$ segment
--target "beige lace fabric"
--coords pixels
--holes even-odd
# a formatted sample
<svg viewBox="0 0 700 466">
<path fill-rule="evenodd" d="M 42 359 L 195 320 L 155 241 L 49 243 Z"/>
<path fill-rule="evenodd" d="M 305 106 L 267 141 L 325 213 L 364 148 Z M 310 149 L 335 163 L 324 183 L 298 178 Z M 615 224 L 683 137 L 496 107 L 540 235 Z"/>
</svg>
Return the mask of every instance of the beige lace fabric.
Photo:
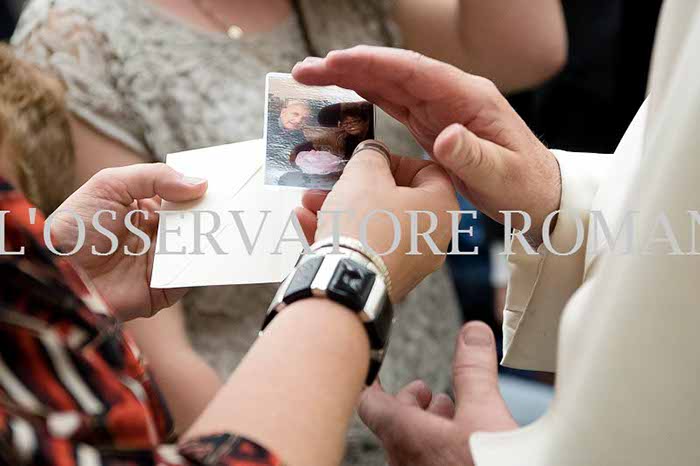
<svg viewBox="0 0 700 466">
<path fill-rule="evenodd" d="M 81 119 L 149 160 L 162 160 L 169 153 L 262 137 L 265 73 L 272 71 L 288 72 L 294 64 L 309 54 L 296 14 L 270 33 L 249 34 L 234 42 L 224 35 L 199 31 L 143 0 L 31 0 L 25 10 L 13 40 L 21 56 L 57 74 L 68 86 L 68 106 Z M 400 307 L 388 357 L 381 374 L 384 385 L 392 390 L 417 377 L 427 380 L 436 389 L 443 389 L 449 384 L 449 366 L 458 323 L 458 306 L 445 270 L 432 275 Z M 276 286 L 244 286 L 195 289 L 185 300 L 188 328 L 194 347 L 224 376 L 233 370 L 253 341 Z M 359 44 L 396 45 L 400 42 L 394 26 L 386 18 L 386 0 L 302 0 L 303 20 L 312 46 L 318 54 Z M 367 457 L 368 452 L 377 450 L 367 433 L 356 426 L 352 431 L 349 455 L 358 458 L 357 464 L 380 464 L 381 456 Z M 397 152 L 407 152 L 414 147 L 404 131 L 384 122 L 385 142 Z"/>
</svg>

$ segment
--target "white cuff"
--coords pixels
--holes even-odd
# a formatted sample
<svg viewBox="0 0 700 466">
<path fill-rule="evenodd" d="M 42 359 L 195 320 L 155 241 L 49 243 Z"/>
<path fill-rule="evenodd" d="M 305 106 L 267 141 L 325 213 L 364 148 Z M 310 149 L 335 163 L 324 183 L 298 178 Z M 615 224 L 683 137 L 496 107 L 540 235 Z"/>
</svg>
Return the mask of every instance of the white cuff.
<svg viewBox="0 0 700 466">
<path fill-rule="evenodd" d="M 537 251 L 537 255 L 527 255 L 519 241 L 513 241 L 512 248 L 513 253 L 509 258 L 511 272 L 504 313 L 503 332 L 504 357 L 501 364 L 515 368 L 552 372 L 556 371 L 556 347 L 560 315 L 566 303 L 581 283 L 584 269 L 589 212 L 602 175 L 607 167 L 612 156 L 596 154 L 568 153 L 563 151 L 552 151 L 560 164 L 562 190 L 560 210 L 555 229 L 549 238 L 550 244 L 542 244 Z M 568 255 L 556 255 L 568 253 L 578 244 L 578 250 Z"/>
</svg>

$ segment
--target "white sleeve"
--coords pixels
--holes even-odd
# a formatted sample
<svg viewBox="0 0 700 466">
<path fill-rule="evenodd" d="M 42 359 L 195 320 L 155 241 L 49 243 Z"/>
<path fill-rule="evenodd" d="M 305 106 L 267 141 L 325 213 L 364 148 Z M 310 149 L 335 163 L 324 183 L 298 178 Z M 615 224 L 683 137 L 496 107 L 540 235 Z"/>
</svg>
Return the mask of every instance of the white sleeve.
<svg viewBox="0 0 700 466">
<path fill-rule="evenodd" d="M 646 149 L 641 173 L 622 208 L 639 212 L 635 224 L 636 249 L 629 254 L 605 254 L 568 302 L 560 324 L 556 395 L 548 413 L 538 421 L 522 429 L 504 433 L 478 433 L 471 436 L 470 442 L 475 463 L 480 466 L 512 466 L 525 464 L 536 466 L 588 466 L 592 465 L 687 466 L 700 464 L 700 448 L 697 437 L 700 415 L 698 330 L 700 326 L 700 288 L 697 281 L 700 276 L 700 226 L 692 214 L 698 211 L 700 160 L 698 153 L 697 111 L 687 111 L 677 105 L 656 134 L 661 135 Z M 525 314 L 542 310 L 534 306 L 545 276 L 544 266 Z M 693 105 L 700 109 L 700 92 L 695 92 Z"/>
<path fill-rule="evenodd" d="M 577 220 L 584 229 L 584 246 L 572 255 L 560 256 L 549 253 L 544 244 L 539 247 L 536 255 L 528 255 L 518 240 L 512 240 L 512 254 L 509 258 L 511 273 L 504 312 L 503 331 L 504 356 L 502 364 L 514 368 L 554 372 L 556 367 L 556 345 L 560 315 L 566 303 L 582 281 L 585 258 L 585 237 L 587 233 L 589 212 L 601 179 L 609 165 L 612 156 L 607 155 L 553 151 L 560 165 L 562 190 L 559 216 L 551 238 L 551 248 L 562 253 L 572 250 L 577 241 Z"/>
<path fill-rule="evenodd" d="M 569 300 L 560 325 L 559 366 L 555 399 L 546 415 L 525 428 L 505 433 L 478 433 L 471 436 L 470 442 L 475 463 L 480 466 L 506 466 L 526 464 L 534 466 L 589 466 L 593 465 L 684 466 L 700 464 L 698 433 L 700 422 L 700 391 L 698 387 L 700 304 L 700 243 L 698 219 L 695 215 L 700 208 L 700 170 L 698 118 L 700 114 L 700 86 L 697 78 L 700 71 L 700 5 L 696 2 L 668 2 L 662 12 L 650 87 L 653 91 L 638 175 L 627 186 L 620 212 L 637 212 L 635 224 L 635 250 L 630 254 L 606 254 L 601 256 L 579 290 Z"/>
</svg>

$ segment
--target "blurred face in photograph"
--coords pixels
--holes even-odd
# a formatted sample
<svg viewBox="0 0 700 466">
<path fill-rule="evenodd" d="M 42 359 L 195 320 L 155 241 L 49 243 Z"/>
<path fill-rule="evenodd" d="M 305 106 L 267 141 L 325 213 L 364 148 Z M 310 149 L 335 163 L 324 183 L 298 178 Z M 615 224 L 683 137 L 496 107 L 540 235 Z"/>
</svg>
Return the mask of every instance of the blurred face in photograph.
<svg viewBox="0 0 700 466">
<path fill-rule="evenodd" d="M 283 128 L 288 131 L 293 131 L 300 130 L 308 120 L 311 112 L 310 109 L 306 103 L 301 101 L 292 101 L 287 103 L 280 113 L 280 120 Z"/>
<path fill-rule="evenodd" d="M 364 136 L 367 132 L 369 128 L 369 122 L 365 119 L 361 117 L 357 116 L 345 116 L 340 123 L 340 128 L 348 134 L 354 136 Z"/>
</svg>

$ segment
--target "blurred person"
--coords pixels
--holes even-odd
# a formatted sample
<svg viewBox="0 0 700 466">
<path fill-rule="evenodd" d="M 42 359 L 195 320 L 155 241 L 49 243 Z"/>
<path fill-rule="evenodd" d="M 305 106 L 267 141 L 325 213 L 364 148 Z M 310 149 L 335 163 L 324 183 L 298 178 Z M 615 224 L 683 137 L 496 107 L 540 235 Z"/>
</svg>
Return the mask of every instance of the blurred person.
<svg viewBox="0 0 700 466">
<path fill-rule="evenodd" d="M 360 113 L 353 116 L 350 112 L 346 112 L 339 123 L 339 127 L 349 135 L 355 137 L 362 138 L 362 140 L 366 139 L 366 135 L 369 128 L 369 121 Z"/>
<path fill-rule="evenodd" d="M 309 275 L 303 264 L 337 259 L 339 279 L 328 283 L 329 289 L 343 289 L 344 300 L 307 294 L 284 298 L 288 304 L 268 324 L 243 361 L 177 444 L 168 440 L 171 424 L 166 405 L 131 339 L 123 333 L 121 323 L 137 317 L 149 318 L 182 297 L 186 290 L 156 290 L 149 287 L 147 270 L 151 267 L 154 253 L 130 256 L 123 251 L 140 248 L 141 239 L 127 231 L 125 219 L 135 208 L 143 212 L 132 217 L 138 229 L 154 241 L 158 225 L 156 211 L 163 200 L 182 202 L 200 198 L 207 189 L 207 180 L 186 177 L 163 164 L 143 164 L 102 170 L 62 204 L 52 228 L 54 247 L 72 251 L 78 246 L 76 218 L 64 212 L 76 212 L 85 227 L 85 242 L 70 258 L 53 255 L 44 243 L 44 219 L 27 217 L 32 205 L 4 179 L 5 172 L 0 168 L 0 209 L 6 211 L 0 268 L 0 384 L 4 390 L 0 402 L 0 462 L 17 466 L 99 465 L 228 466 L 299 464 L 331 465 L 340 463 L 350 419 L 365 381 L 375 377 L 370 371 L 371 349 L 376 349 L 375 333 L 369 331 L 354 305 L 368 288 L 355 284 L 358 273 L 380 299 L 374 312 L 392 317 L 388 294 L 397 301 L 444 261 L 444 256 L 431 253 L 425 242 L 418 257 L 405 254 L 412 248 L 410 236 L 404 234 L 394 252 L 381 259 L 371 259 L 363 249 L 323 255 L 322 249 L 306 257 L 293 276 Z M 344 247 L 348 238 L 359 239 L 361 219 L 378 206 L 397 212 L 422 208 L 436 213 L 442 220 L 433 236 L 439 248 L 446 248 L 450 237 L 449 210 L 456 208 L 455 192 L 445 172 L 433 163 L 385 156 L 372 149 L 359 150 L 339 184 L 321 204 L 316 196 L 307 197 L 297 213 L 309 240 L 327 240 L 335 229 L 333 221 L 317 215 L 319 210 L 356 210 L 358 217 L 341 223 L 339 244 Z M 105 251 L 111 243 L 91 222 L 95 213 L 111 209 L 115 221 L 108 225 L 121 247 L 112 254 L 97 256 L 88 251 L 93 247 Z M 392 222 L 371 222 L 367 238 L 373 248 L 393 240 Z M 461 362 L 469 361 L 474 353 L 466 343 L 458 343 Z M 409 216 L 401 215 L 401 224 L 408 229 Z"/>
<path fill-rule="evenodd" d="M 297 99 L 288 99 L 281 110 L 279 120 L 282 129 L 289 132 L 301 130 L 310 117 L 311 111 L 307 103 Z"/>
<path fill-rule="evenodd" d="M 208 0 L 32 0 L 25 9 L 13 39 L 23 56 L 57 74 L 65 83 L 76 150 L 78 185 L 103 168 L 163 159 L 169 153 L 257 138 L 263 131 L 264 76 L 267 72 L 289 70 L 300 58 L 362 43 L 392 46 L 402 45 L 494 79 L 504 91 L 529 88 L 547 79 L 560 69 L 565 59 L 566 42 L 560 0 L 504 0 L 485 2 L 478 0 L 404 1 L 367 1 L 275 0 L 263 2 Z M 196 350 L 223 378 L 235 368 L 257 333 L 261 310 L 267 305 L 274 291 L 273 285 L 197 288 L 183 300 L 184 309 L 163 314 L 150 325 L 132 325 L 132 333 L 153 362 L 160 385 L 173 388 L 184 377 L 201 381 L 188 394 L 192 403 L 177 403 L 178 407 L 190 406 L 185 413 L 174 412 L 179 431 L 183 431 L 221 384 L 194 355 L 187 336 Z M 396 387 L 418 374 L 436 387 L 446 387 L 449 377 L 447 358 L 458 327 L 458 306 L 447 271 L 441 268 L 403 302 L 402 321 L 394 330 L 393 347 L 382 375 L 387 387 Z M 402 154 L 410 145 L 403 130 L 392 130 L 385 141 Z M 180 368 L 156 363 L 156 359 L 170 360 L 175 352 L 188 362 L 193 374 L 185 376 Z M 363 432 L 348 453 L 352 456 L 376 443 Z M 423 311 L 429 307 L 436 310 L 430 317 Z M 165 395 L 184 396 L 179 389 Z"/>
<path fill-rule="evenodd" d="M 482 367 L 454 361 L 457 406 L 447 402 L 439 414 L 425 409 L 432 395 L 424 384 L 411 385 L 394 397 L 377 387 L 367 392 L 359 409 L 364 420 L 383 439 L 391 465 L 529 465 L 546 466 L 696 464 L 700 454 L 696 436 L 700 403 L 696 372 L 700 357 L 695 345 L 699 316 L 697 228 L 700 221 L 696 205 L 700 196 L 697 118 L 700 106 L 697 77 L 700 60 L 700 4 L 669 1 L 662 7 L 649 83 L 650 92 L 612 155 L 571 153 L 546 149 L 489 80 L 464 73 L 449 65 L 405 51 L 375 47 L 357 47 L 306 60 L 293 68 L 295 79 L 309 85 L 339 85 L 375 99 L 410 128 L 417 139 L 450 174 L 458 189 L 490 217 L 503 222 L 506 210 L 527 212 L 529 216 L 514 216 L 511 261 L 512 271 L 504 316 L 504 365 L 557 373 L 555 400 L 545 416 L 523 429 L 515 430 L 497 387 L 496 371 L 483 370 L 497 361 L 490 335 L 480 334 Z M 482 381 L 480 386 L 469 386 L 467 379 Z"/>
<path fill-rule="evenodd" d="M 631 0 L 592 0 L 584 2 L 576 0 L 563 0 L 562 4 L 568 32 L 569 55 L 566 65 L 559 74 L 540 88 L 529 94 L 519 95 L 514 106 L 536 133 L 549 144 L 565 150 L 602 153 L 609 153 L 613 151 L 646 96 L 646 88 L 655 32 L 662 0 L 652 0 L 642 3 Z M 610 112 L 600 115 L 599 108 L 611 108 Z M 566 112 L 572 106 L 576 106 L 578 112 Z"/>
<path fill-rule="evenodd" d="M 0 6 L 0 40 L 6 40 L 10 38 L 13 32 L 16 23 L 16 19 L 9 10 L 6 4 L 3 2 Z"/>
<path fill-rule="evenodd" d="M 344 148 L 341 155 L 346 159 L 350 158 L 358 144 L 367 138 L 369 133 L 374 131 L 374 117 L 373 113 L 374 109 L 372 105 L 366 102 L 353 103 L 346 103 L 329 105 L 320 110 L 318 117 L 318 121 L 320 125 L 328 127 L 337 127 L 342 135 L 342 147 Z"/>
<path fill-rule="evenodd" d="M 5 155 L 0 161 L 0 166 L 22 190 L 28 199 L 46 214 L 52 213 L 73 190 L 75 185 L 74 174 L 74 153 L 69 124 L 69 113 L 64 100 L 65 91 L 58 80 L 40 71 L 34 66 L 17 59 L 9 46 L 0 43 L 0 133 Z"/>
</svg>

